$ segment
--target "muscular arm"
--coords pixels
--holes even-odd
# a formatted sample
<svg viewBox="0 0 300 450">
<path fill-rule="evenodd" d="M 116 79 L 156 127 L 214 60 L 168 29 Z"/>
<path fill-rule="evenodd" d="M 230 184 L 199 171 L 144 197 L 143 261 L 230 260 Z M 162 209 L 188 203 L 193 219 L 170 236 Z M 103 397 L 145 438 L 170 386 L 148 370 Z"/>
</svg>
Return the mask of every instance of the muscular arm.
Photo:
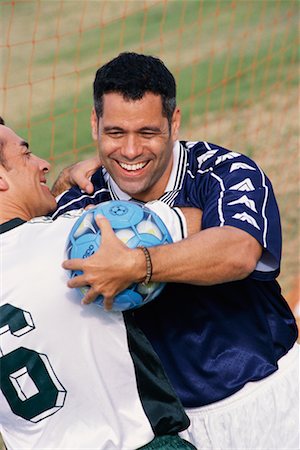
<svg viewBox="0 0 300 450">
<path fill-rule="evenodd" d="M 201 211 L 193 208 L 185 208 L 183 211 L 187 220 L 189 237 L 173 244 L 149 248 L 153 269 L 152 281 L 181 282 L 202 285 L 211 285 L 241 279 L 249 275 L 254 269 L 262 251 L 260 244 L 246 232 L 229 226 L 211 228 L 199 232 Z M 84 298 L 84 303 L 91 303 L 100 293 L 105 297 L 105 308 L 110 309 L 115 295 L 119 292 L 135 282 L 140 282 L 145 278 L 146 268 L 145 257 L 140 249 L 128 249 L 114 234 L 107 219 L 101 218 L 98 222 L 102 236 L 102 243 L 100 249 L 92 256 L 84 260 L 64 261 L 63 268 L 83 271 L 83 275 L 77 276 L 68 282 L 69 287 L 77 287 L 87 285 L 92 286 Z"/>
<path fill-rule="evenodd" d="M 181 241 L 166 247 L 162 246 L 149 249 L 152 261 L 153 269 L 152 281 L 179 282 L 203 285 L 210 285 L 242 279 L 246 277 L 254 270 L 262 252 L 261 246 L 254 238 L 244 231 L 228 226 L 216 227 L 201 231 Z"/>
</svg>

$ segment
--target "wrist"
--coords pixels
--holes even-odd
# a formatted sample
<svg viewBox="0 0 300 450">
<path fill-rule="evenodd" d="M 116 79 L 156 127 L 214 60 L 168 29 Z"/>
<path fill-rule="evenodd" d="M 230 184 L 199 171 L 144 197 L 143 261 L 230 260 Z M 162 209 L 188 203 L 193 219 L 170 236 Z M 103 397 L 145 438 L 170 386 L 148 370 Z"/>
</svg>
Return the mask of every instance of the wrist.
<svg viewBox="0 0 300 450">
<path fill-rule="evenodd" d="M 149 274 L 150 276 L 149 269 L 147 273 L 147 263 L 148 265 L 149 268 L 149 261 L 148 264 L 146 258 L 144 251 L 141 247 L 138 247 L 132 250 L 134 257 L 132 264 L 132 269 L 131 269 L 135 275 L 134 278 L 134 282 L 139 283 L 143 283 L 149 279 Z M 150 255 L 150 259 L 151 261 L 151 257 Z M 151 263 L 152 265 L 152 260 Z"/>
<path fill-rule="evenodd" d="M 145 270 L 145 276 L 142 282 L 142 284 L 147 285 L 150 283 L 152 276 L 152 262 L 149 250 L 145 247 L 143 246 L 139 246 L 141 247 L 138 247 L 143 253 L 145 260 L 146 269 Z"/>
</svg>

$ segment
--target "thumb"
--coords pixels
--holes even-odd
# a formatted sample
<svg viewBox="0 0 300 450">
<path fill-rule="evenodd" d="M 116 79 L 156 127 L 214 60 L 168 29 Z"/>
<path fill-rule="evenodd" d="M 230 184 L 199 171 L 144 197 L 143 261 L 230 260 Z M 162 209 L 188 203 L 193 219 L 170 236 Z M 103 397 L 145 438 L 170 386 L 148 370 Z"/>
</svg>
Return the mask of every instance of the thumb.
<svg viewBox="0 0 300 450">
<path fill-rule="evenodd" d="M 116 238 L 115 234 L 108 219 L 104 216 L 100 214 L 97 214 L 95 218 L 97 224 L 101 232 L 103 239 L 106 239 L 112 237 L 112 236 Z"/>
<path fill-rule="evenodd" d="M 94 187 L 91 181 L 87 181 L 85 185 L 84 184 L 84 182 L 82 183 L 84 186 L 83 185 L 83 189 L 86 193 L 91 194 L 94 192 Z"/>
<path fill-rule="evenodd" d="M 89 194 L 93 193 L 94 189 L 94 187 L 88 176 L 80 171 L 80 172 L 74 170 L 73 173 L 71 180 L 72 185 L 78 185 L 80 189 Z"/>
</svg>

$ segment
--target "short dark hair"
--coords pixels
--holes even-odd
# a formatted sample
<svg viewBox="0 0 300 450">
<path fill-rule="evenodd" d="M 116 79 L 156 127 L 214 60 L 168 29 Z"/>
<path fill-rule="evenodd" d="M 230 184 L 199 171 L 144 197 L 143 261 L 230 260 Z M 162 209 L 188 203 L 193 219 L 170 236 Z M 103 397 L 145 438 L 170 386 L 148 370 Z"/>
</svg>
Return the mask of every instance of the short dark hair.
<svg viewBox="0 0 300 450">
<path fill-rule="evenodd" d="M 131 52 L 126 52 L 118 54 L 118 56 L 101 67 L 97 70 L 94 82 L 94 106 L 98 118 L 103 115 L 103 94 L 115 92 L 122 94 L 125 100 L 140 100 L 148 92 L 161 96 L 162 102 L 162 113 L 168 120 L 170 126 L 172 118 L 176 105 L 176 83 L 174 77 L 161 60 L 155 57 Z"/>
<path fill-rule="evenodd" d="M 6 162 L 3 150 L 4 144 L 3 140 L 0 137 L 0 163 L 1 165 L 5 165 Z M 5 123 L 4 119 L 0 116 L 0 125 L 5 125 Z"/>
</svg>

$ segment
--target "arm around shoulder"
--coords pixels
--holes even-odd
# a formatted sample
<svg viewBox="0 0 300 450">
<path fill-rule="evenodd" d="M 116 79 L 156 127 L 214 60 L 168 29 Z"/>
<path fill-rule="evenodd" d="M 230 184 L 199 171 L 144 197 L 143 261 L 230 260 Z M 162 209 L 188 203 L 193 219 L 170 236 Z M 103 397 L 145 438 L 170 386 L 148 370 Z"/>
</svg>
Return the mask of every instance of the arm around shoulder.
<svg viewBox="0 0 300 450">
<path fill-rule="evenodd" d="M 100 160 L 98 156 L 94 156 L 86 160 L 75 163 L 63 169 L 54 183 L 51 190 L 54 196 L 57 196 L 63 192 L 69 189 L 73 186 L 77 185 L 86 192 L 90 194 L 92 193 L 94 189 L 92 184 L 90 178 L 95 171 L 99 168 L 101 164 Z"/>
</svg>

